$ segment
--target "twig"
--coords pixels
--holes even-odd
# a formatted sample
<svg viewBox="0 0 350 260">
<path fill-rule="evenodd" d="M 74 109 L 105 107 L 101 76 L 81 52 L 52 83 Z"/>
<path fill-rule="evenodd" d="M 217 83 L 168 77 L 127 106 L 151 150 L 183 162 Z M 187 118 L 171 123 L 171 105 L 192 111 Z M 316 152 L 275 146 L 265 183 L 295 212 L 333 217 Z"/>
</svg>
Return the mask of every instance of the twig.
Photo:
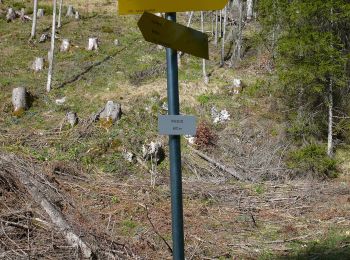
<svg viewBox="0 0 350 260">
<path fill-rule="evenodd" d="M 146 216 L 154 231 L 162 240 L 166 245 L 168 250 L 172 255 L 173 251 L 170 245 L 169 244 L 162 235 L 158 232 L 156 228 L 152 222 L 150 218 L 148 209 L 147 205 L 139 204 L 141 206 L 145 209 L 146 213 Z"/>
</svg>

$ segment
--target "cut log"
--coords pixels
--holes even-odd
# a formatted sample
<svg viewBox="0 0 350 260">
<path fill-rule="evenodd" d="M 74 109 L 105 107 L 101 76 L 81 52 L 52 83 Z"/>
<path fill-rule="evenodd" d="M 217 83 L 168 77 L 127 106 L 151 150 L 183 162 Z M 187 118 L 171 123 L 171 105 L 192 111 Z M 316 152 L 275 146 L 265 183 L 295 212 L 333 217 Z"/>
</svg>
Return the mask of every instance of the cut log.
<svg viewBox="0 0 350 260">
<path fill-rule="evenodd" d="M 68 39 L 63 39 L 60 47 L 60 51 L 62 52 L 66 52 L 68 51 L 70 47 L 70 43 Z"/>
<path fill-rule="evenodd" d="M 26 21 L 30 21 L 33 19 L 27 15 L 25 15 L 25 10 L 23 7 L 20 12 L 16 12 L 17 16 L 19 16 L 21 20 L 21 21 L 26 22 Z"/>
<path fill-rule="evenodd" d="M 74 17 L 75 15 L 74 16 L 75 11 L 73 6 L 71 5 L 69 5 L 67 10 L 66 17 Z"/>
<path fill-rule="evenodd" d="M 37 18 L 40 18 L 44 16 L 44 9 L 38 9 L 37 14 Z"/>
<path fill-rule="evenodd" d="M 75 14 L 75 19 L 78 20 L 80 19 L 80 15 L 78 11 L 76 11 Z"/>
<path fill-rule="evenodd" d="M 7 22 L 11 22 L 16 19 L 17 16 L 16 13 L 13 8 L 9 8 L 7 13 L 6 16 L 6 20 Z"/>
<path fill-rule="evenodd" d="M 12 92 L 12 103 L 14 107 L 14 113 L 21 113 L 25 111 L 28 107 L 28 94 L 25 88 L 26 87 L 17 87 L 19 88 L 14 88 Z"/>
<path fill-rule="evenodd" d="M 43 208 L 48 215 L 53 224 L 55 225 L 64 236 L 70 246 L 80 249 L 82 255 L 85 259 L 89 259 L 93 257 L 93 253 L 89 245 L 82 240 L 79 235 L 76 234 L 71 226 L 65 218 L 61 211 L 55 206 L 45 194 L 44 191 L 45 186 L 43 187 L 41 183 L 34 178 L 31 173 L 33 170 L 33 168 L 29 166 L 18 160 L 16 156 L 12 156 L 0 154 L 0 164 L 1 168 L 5 173 L 9 174 L 19 182 L 24 187 L 35 202 Z M 34 172 L 38 175 L 45 176 L 45 174 Z"/>
<path fill-rule="evenodd" d="M 71 127 L 73 127 L 77 125 L 79 120 L 76 112 L 68 112 L 66 115 L 66 119 L 68 123 L 69 123 Z"/>
<path fill-rule="evenodd" d="M 119 120 L 120 119 L 122 114 L 121 105 L 112 101 L 108 101 L 105 106 L 105 107 L 98 117 L 101 119 L 105 119 L 105 120 L 113 122 L 113 123 Z"/>
<path fill-rule="evenodd" d="M 92 51 L 94 50 L 98 50 L 98 38 L 94 37 L 93 38 L 89 38 L 87 50 Z"/>
<path fill-rule="evenodd" d="M 243 177 L 243 176 L 233 169 L 228 167 L 214 159 L 210 157 L 202 152 L 195 149 L 189 146 L 188 146 L 193 152 L 203 159 L 212 164 L 216 167 L 225 172 L 229 174 L 238 180 L 244 181 L 248 180 L 251 181 L 251 178 L 247 177 Z"/>
<path fill-rule="evenodd" d="M 119 40 L 117 39 L 114 40 L 114 45 L 117 46 L 121 45 L 120 44 Z"/>
<path fill-rule="evenodd" d="M 44 66 L 44 58 L 42 57 L 36 57 L 35 60 L 32 65 L 32 69 L 36 72 L 43 70 Z"/>
</svg>

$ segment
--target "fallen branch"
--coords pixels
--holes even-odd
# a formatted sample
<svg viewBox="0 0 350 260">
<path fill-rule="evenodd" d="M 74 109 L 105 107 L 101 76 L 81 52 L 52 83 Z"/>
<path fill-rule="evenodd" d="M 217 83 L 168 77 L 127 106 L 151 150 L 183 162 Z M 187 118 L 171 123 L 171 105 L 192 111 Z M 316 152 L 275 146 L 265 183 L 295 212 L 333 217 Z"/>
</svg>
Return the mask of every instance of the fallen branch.
<svg viewBox="0 0 350 260">
<path fill-rule="evenodd" d="M 190 146 L 188 147 L 196 154 L 203 159 L 212 164 L 221 170 L 229 174 L 238 180 L 245 181 L 249 180 L 250 182 L 251 180 L 251 178 L 247 177 L 243 177 L 243 176 L 233 169 L 228 167 L 223 164 L 212 158 L 200 151 L 195 149 Z"/>
<path fill-rule="evenodd" d="M 12 175 L 16 180 L 20 182 L 30 195 L 36 203 L 40 205 L 46 212 L 49 216 L 51 220 L 62 233 L 66 239 L 69 245 L 80 249 L 84 258 L 91 258 L 93 255 L 92 251 L 88 245 L 83 241 L 81 239 L 78 235 L 74 233 L 73 229 L 65 219 L 64 215 L 48 200 L 39 187 L 39 182 L 34 179 L 28 171 L 26 165 L 18 161 L 18 160 L 15 156 L 11 156 L 0 154 L 0 161 L 1 171 L 5 172 L 6 175 Z"/>
</svg>

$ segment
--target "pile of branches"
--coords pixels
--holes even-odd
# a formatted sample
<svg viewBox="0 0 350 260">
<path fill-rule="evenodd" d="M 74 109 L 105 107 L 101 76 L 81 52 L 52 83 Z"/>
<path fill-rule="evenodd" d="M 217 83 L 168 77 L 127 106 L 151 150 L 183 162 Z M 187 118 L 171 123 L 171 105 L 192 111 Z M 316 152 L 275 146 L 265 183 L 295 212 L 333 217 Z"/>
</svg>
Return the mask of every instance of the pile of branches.
<svg viewBox="0 0 350 260">
<path fill-rule="evenodd" d="M 67 214 L 73 214 L 78 209 L 73 199 L 61 192 L 59 183 L 53 177 L 46 174 L 44 170 L 38 167 L 27 159 L 20 158 L 12 154 L 0 154 L 0 258 L 15 259 L 22 259 L 48 257 L 56 259 L 116 259 L 125 258 L 139 259 L 126 245 L 117 242 L 106 234 L 92 228 L 92 224 L 87 223 L 85 227 L 83 222 L 75 223 L 73 217 Z"/>
</svg>

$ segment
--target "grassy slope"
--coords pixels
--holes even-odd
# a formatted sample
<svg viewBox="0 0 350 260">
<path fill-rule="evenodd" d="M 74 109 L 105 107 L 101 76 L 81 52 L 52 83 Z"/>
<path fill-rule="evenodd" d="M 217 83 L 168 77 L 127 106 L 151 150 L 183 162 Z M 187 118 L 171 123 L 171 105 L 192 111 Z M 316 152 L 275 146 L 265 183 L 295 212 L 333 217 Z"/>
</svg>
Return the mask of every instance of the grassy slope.
<svg viewBox="0 0 350 260">
<path fill-rule="evenodd" d="M 28 40 L 31 24 L 18 21 L 7 23 L 0 18 L 0 99 L 1 149 L 28 155 L 47 164 L 78 162 L 95 178 L 105 178 L 113 182 L 123 181 L 130 186 L 127 193 L 136 194 L 132 197 L 118 188 L 105 189 L 98 182 L 91 184 L 82 184 L 89 192 L 85 194 L 85 207 L 80 210 L 87 215 L 98 216 L 105 225 L 107 220 L 100 212 L 94 209 L 97 197 L 107 205 L 101 212 L 119 212 L 115 218 L 117 225 L 115 233 L 142 245 L 138 237 L 150 226 L 139 203 L 149 203 L 152 207 L 151 217 L 165 238 L 170 241 L 168 186 L 168 161 L 158 166 L 157 184 L 155 189 L 150 188 L 148 175 L 141 167 L 127 163 L 122 157 L 121 149 L 126 148 L 139 154 L 143 143 L 160 137 L 156 134 L 157 114 L 165 97 L 166 84 L 164 73 L 148 78 L 137 85 L 131 84 L 130 77 L 138 72 L 147 70 L 165 62 L 165 54 L 153 45 L 145 42 L 135 25 L 138 17 L 120 17 L 116 15 L 114 3 L 95 1 L 75 1 L 83 17 L 80 22 L 63 18 L 63 26 L 58 35 L 71 40 L 74 47 L 67 53 L 57 52 L 54 79 L 54 87 L 80 73 L 87 67 L 112 54 L 111 59 L 94 68 L 77 81 L 49 94 L 45 94 L 46 72 L 34 73 L 29 68 L 35 56 L 46 56 L 50 43 L 30 44 Z M 304 205 L 312 208 L 291 213 L 287 211 L 288 205 L 279 205 L 274 202 L 264 203 L 276 195 L 272 184 L 250 185 L 228 181 L 218 185 L 204 179 L 197 182 L 189 169 L 185 167 L 185 210 L 188 254 L 192 254 L 199 259 L 204 256 L 223 259 L 238 255 L 243 258 L 255 258 L 262 254 L 266 258 L 270 258 L 282 248 L 283 254 L 294 248 L 304 247 L 306 241 L 315 239 L 340 225 L 342 229 L 339 236 L 347 243 L 348 220 L 346 216 L 349 207 L 346 201 L 348 193 L 337 195 L 345 204 L 335 205 L 336 198 L 319 196 L 315 203 L 307 200 L 308 194 L 303 195 Z M 248 118 L 258 125 L 263 124 L 273 133 L 283 126 L 278 114 L 270 115 L 267 83 L 255 84 L 257 79 L 264 80 L 269 76 L 257 74 L 255 56 L 243 62 L 238 70 L 217 67 L 218 51 L 211 47 L 213 59 L 208 63 L 208 71 L 212 74 L 209 86 L 202 84 L 201 60 L 185 55 L 180 72 L 181 99 L 183 112 L 196 114 L 203 119 L 209 119 L 210 107 L 214 105 L 231 113 L 233 120 L 225 127 L 233 133 L 241 120 Z M 75 110 L 81 119 L 85 119 L 102 107 L 107 100 L 116 100 L 122 104 L 125 115 L 119 124 L 109 129 L 97 124 L 87 131 L 82 127 L 71 130 L 65 128 L 61 133 L 57 130 L 66 112 Z M 21 118 L 11 117 L 11 89 L 16 86 L 26 86 L 36 98 L 32 108 Z M 227 95 L 225 87 L 229 85 L 234 77 L 242 78 L 248 86 L 246 94 L 236 98 Z M 280 193 L 291 197 L 310 188 L 312 193 L 316 187 L 292 184 L 281 187 Z M 157 236 L 153 235 L 152 240 L 157 250 L 144 249 L 140 254 L 161 255 L 163 259 L 169 257 Z M 102 42 L 99 52 L 86 52 L 88 36 L 98 36 Z M 49 29 L 51 15 L 39 20 L 38 35 Z M 243 194 L 246 209 L 236 209 L 236 199 Z M 54 100 L 67 96 L 67 102 L 62 106 L 56 105 Z M 6 1 L 8 6 L 13 2 L 31 8 L 28 1 Z M 255 228 L 251 221 L 251 211 L 259 222 Z M 204 104 L 199 104 L 196 97 L 206 95 Z M 302 238 L 284 243 L 277 241 L 296 237 Z M 116 37 L 122 44 L 116 48 L 112 43 Z M 185 156 L 193 160 L 192 156 L 184 145 Z M 198 167 L 209 168 L 205 163 L 196 161 Z M 334 190 L 347 190 L 336 183 Z M 345 219 L 341 225 L 337 221 L 338 217 Z M 250 208 L 251 200 L 259 202 Z M 49 12 L 49 0 L 44 8 Z M 194 26 L 199 28 L 198 18 Z M 78 197 L 79 192 L 71 192 Z M 143 191 L 139 195 L 139 186 Z M 218 131 L 225 130 L 219 127 Z"/>
</svg>

